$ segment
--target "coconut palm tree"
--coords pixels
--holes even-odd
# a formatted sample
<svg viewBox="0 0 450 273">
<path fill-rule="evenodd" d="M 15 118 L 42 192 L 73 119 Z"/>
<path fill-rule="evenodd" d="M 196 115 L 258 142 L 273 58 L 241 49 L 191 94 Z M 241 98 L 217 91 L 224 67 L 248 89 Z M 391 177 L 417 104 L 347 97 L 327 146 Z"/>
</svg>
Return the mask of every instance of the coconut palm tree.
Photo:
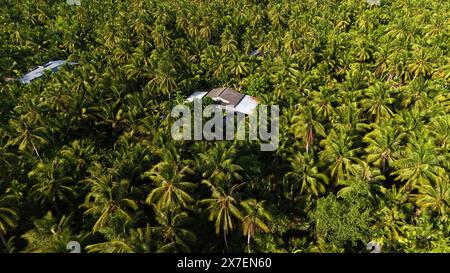
<svg viewBox="0 0 450 273">
<path fill-rule="evenodd" d="M 429 53 L 430 51 L 426 50 L 422 48 L 418 48 L 413 51 L 413 55 L 411 59 L 406 63 L 411 78 L 424 77 L 428 77 L 433 71 L 432 63 L 432 59 Z"/>
<path fill-rule="evenodd" d="M 410 84 L 403 87 L 404 93 L 401 103 L 403 107 L 415 108 L 418 110 L 422 111 L 428 108 L 431 104 L 435 95 L 435 88 L 432 83 L 421 77 L 419 77 L 410 82 Z"/>
<path fill-rule="evenodd" d="M 313 110 L 308 106 L 306 107 L 299 107 L 298 114 L 292 117 L 292 124 L 293 122 L 292 129 L 295 136 L 302 139 L 305 145 L 306 153 L 309 153 L 310 147 L 314 142 L 316 135 L 320 136 L 325 137 L 325 129 L 321 123 L 313 113 Z"/>
<path fill-rule="evenodd" d="M 196 163 L 198 167 L 202 172 L 202 177 L 206 180 L 215 185 L 226 182 L 230 182 L 233 180 L 242 180 L 242 176 L 238 173 L 244 169 L 240 166 L 234 163 L 234 159 L 236 152 L 236 150 L 234 146 L 227 147 L 226 142 L 215 144 L 206 152 L 200 153 Z"/>
<path fill-rule="evenodd" d="M 15 132 L 9 141 L 8 141 L 6 146 L 18 146 L 19 151 L 23 153 L 26 151 L 31 151 L 35 153 L 39 158 L 40 156 L 38 149 L 41 146 L 48 143 L 45 137 L 47 131 L 47 127 L 37 125 L 36 123 L 29 123 L 23 120 L 10 120 L 10 126 Z"/>
<path fill-rule="evenodd" d="M 30 197 L 32 198 L 42 205 L 48 204 L 57 211 L 60 211 L 59 207 L 63 204 L 70 205 L 76 196 L 73 180 L 72 178 L 66 175 L 62 169 L 64 167 L 58 159 L 55 159 L 49 162 L 39 162 L 33 170 L 28 173 L 28 176 L 34 183 L 30 190 Z"/>
<path fill-rule="evenodd" d="M 150 227 L 150 230 L 156 233 L 158 237 L 162 239 L 162 246 L 158 248 L 157 252 L 177 252 L 179 251 L 185 253 L 190 251 L 189 245 L 194 243 L 196 240 L 196 235 L 188 229 L 184 228 L 188 215 L 186 212 L 182 212 L 178 209 L 172 209 L 161 211 L 157 209 L 155 211 L 156 215 L 156 219 L 158 223 L 158 226 Z"/>
<path fill-rule="evenodd" d="M 160 162 L 152 167 L 150 171 L 143 173 L 155 183 L 156 188 L 152 189 L 147 198 L 146 201 L 149 205 L 155 203 L 160 208 L 164 208 L 181 206 L 186 207 L 188 203 L 192 202 L 193 198 L 186 191 L 187 189 L 191 189 L 196 185 L 194 184 L 183 180 L 187 174 L 193 174 L 193 171 L 189 165 L 181 166 L 177 163 L 172 154 L 169 152 L 165 154 L 163 161 Z"/>
<path fill-rule="evenodd" d="M 411 133 L 408 142 L 405 147 L 400 153 L 399 158 L 394 162 L 394 166 L 397 170 L 393 174 L 397 175 L 396 180 L 404 181 L 406 182 L 405 187 L 412 189 L 424 185 L 436 182 L 439 178 L 445 174 L 445 170 L 442 166 L 443 156 L 439 153 L 434 141 L 429 132 L 424 132 L 424 134 L 419 134 Z"/>
<path fill-rule="evenodd" d="M 391 126 L 387 125 L 380 126 L 378 125 L 374 125 L 374 129 L 363 137 L 363 141 L 369 145 L 365 148 L 366 158 L 367 162 L 372 164 L 380 168 L 383 174 L 386 175 L 395 160 L 399 155 L 400 150 L 402 146 L 402 142 L 407 135 Z"/>
<path fill-rule="evenodd" d="M 240 205 L 243 207 L 244 215 L 243 213 L 242 223 L 243 233 L 247 238 L 248 253 L 251 253 L 251 249 L 250 245 L 251 239 L 258 231 L 270 232 L 269 228 L 264 222 L 264 220 L 271 221 L 271 217 L 269 213 L 264 209 L 264 205 L 265 201 L 258 201 L 255 199 L 244 200 Z"/>
<path fill-rule="evenodd" d="M 448 150 L 450 143 L 449 144 L 450 138 L 450 116 L 448 115 L 441 115 L 443 116 L 438 116 L 434 117 L 430 120 L 430 124 L 427 126 L 429 131 L 433 135 L 436 140 L 436 144 L 441 148 L 444 150 Z"/>
<path fill-rule="evenodd" d="M 427 184 L 422 185 L 419 189 L 419 193 L 411 196 L 416 200 L 416 204 L 423 210 L 427 210 L 428 209 L 437 213 L 440 217 L 444 221 L 448 219 L 448 212 L 450 208 L 450 185 L 447 177 L 442 177 L 437 180 L 433 183 Z"/>
<path fill-rule="evenodd" d="M 366 94 L 366 98 L 361 100 L 362 106 L 372 118 L 375 123 L 379 123 L 382 120 L 386 120 L 393 116 L 393 112 L 390 108 L 394 101 L 395 101 L 391 94 L 392 92 L 386 84 L 377 83 L 369 87 Z"/>
<path fill-rule="evenodd" d="M 128 198 L 130 183 L 127 179 L 118 179 L 112 171 L 104 168 L 96 162 L 96 166 L 91 171 L 91 176 L 85 180 L 91 188 L 85 199 L 85 203 L 81 205 L 82 208 L 86 208 L 84 215 L 92 215 L 96 220 L 92 228 L 92 232 L 96 232 L 107 226 L 112 219 L 116 217 L 123 220 L 126 225 L 133 220 L 132 212 L 138 209 L 137 203 L 132 199 Z"/>
<path fill-rule="evenodd" d="M 338 192 L 338 196 L 342 196 L 347 194 L 351 192 L 362 188 L 366 190 L 370 194 L 368 195 L 372 198 L 372 202 L 376 200 L 379 189 L 380 184 L 386 180 L 385 176 L 381 174 L 380 170 L 369 166 L 366 162 L 362 161 L 358 164 L 355 164 L 352 169 L 351 174 L 347 175 L 344 179 L 339 182 L 340 189 Z"/>
<path fill-rule="evenodd" d="M 319 197 L 320 194 L 324 193 L 329 180 L 327 176 L 319 171 L 319 169 L 315 166 L 313 157 L 311 156 L 298 154 L 293 157 L 289 159 L 291 165 L 292 171 L 286 173 L 285 178 L 289 180 L 293 180 L 293 184 L 291 187 L 291 193 L 293 188 L 297 188 L 298 184 L 300 189 L 299 193 Z"/>
<path fill-rule="evenodd" d="M 229 249 L 227 239 L 227 234 L 235 228 L 234 218 L 241 219 L 242 217 L 241 213 L 238 207 L 238 203 L 234 196 L 235 191 L 240 188 L 244 184 L 236 184 L 231 187 L 227 191 L 222 188 L 214 186 L 213 184 L 208 181 L 204 180 L 203 183 L 207 185 L 212 191 L 211 198 L 204 199 L 200 201 L 200 204 L 207 205 L 207 209 L 206 210 L 209 214 L 209 221 L 215 221 L 215 231 L 218 236 L 222 230 L 225 246 L 227 250 Z"/>
<path fill-rule="evenodd" d="M 329 134 L 327 138 L 321 141 L 321 146 L 325 148 L 319 153 L 321 161 L 327 162 L 331 177 L 336 181 L 338 181 L 344 177 L 344 175 L 348 175 L 353 168 L 352 164 L 359 161 L 357 154 L 360 148 L 354 148 L 354 138 L 350 136 L 345 132 L 341 130 L 335 131 L 337 130 L 332 129 Z"/>
</svg>

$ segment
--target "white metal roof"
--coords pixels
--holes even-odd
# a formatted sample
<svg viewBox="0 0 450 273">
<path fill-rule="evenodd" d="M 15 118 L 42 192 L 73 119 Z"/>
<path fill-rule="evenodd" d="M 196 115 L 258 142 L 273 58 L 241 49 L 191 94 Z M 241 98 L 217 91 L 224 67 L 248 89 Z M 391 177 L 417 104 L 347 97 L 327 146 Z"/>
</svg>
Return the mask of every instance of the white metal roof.
<svg viewBox="0 0 450 273">
<path fill-rule="evenodd" d="M 243 113 L 248 115 L 249 114 L 257 107 L 258 103 L 253 97 L 246 95 L 245 95 L 238 105 L 236 105 L 234 110 L 237 112 Z"/>
<path fill-rule="evenodd" d="M 31 81 L 44 75 L 44 71 L 49 70 L 47 71 L 55 72 L 57 71 L 67 62 L 63 60 L 54 60 L 56 61 L 51 61 L 43 65 L 38 67 L 32 71 L 24 75 L 19 81 L 22 83 L 30 83 Z M 72 62 L 68 64 L 73 65 L 77 64 L 78 63 Z"/>
<path fill-rule="evenodd" d="M 258 103 L 255 98 L 252 97 L 247 95 L 244 95 L 237 105 L 235 105 L 233 110 L 234 112 L 238 112 L 249 115 L 253 110 L 257 107 Z M 207 92 L 200 91 L 196 91 L 190 95 L 187 99 L 186 101 L 191 102 L 195 99 L 201 99 L 209 93 Z M 220 107 L 225 109 L 225 105 L 217 105 Z"/>
<path fill-rule="evenodd" d="M 192 102 L 195 99 L 201 99 L 209 92 L 196 91 L 190 95 L 187 99 L 188 102 Z"/>
</svg>

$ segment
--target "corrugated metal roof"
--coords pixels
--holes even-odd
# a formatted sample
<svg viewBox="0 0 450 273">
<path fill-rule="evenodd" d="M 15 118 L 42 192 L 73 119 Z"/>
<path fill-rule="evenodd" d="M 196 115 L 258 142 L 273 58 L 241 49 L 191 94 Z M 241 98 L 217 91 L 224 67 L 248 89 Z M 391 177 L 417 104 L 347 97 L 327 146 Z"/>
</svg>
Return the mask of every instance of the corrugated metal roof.
<svg viewBox="0 0 450 273">
<path fill-rule="evenodd" d="M 54 60 L 56 61 L 51 61 L 43 65 L 38 67 L 32 71 L 24 75 L 19 81 L 22 83 L 30 83 L 31 81 L 44 75 L 46 69 L 47 70 L 54 72 L 58 71 L 63 65 L 67 63 L 66 61 L 62 60 Z M 68 65 L 73 65 L 78 64 L 75 62 L 69 62 Z"/>
<path fill-rule="evenodd" d="M 187 99 L 188 102 L 192 102 L 195 99 L 202 99 L 207 93 L 208 92 L 196 91 L 190 95 Z"/>
<path fill-rule="evenodd" d="M 238 92 L 231 88 L 225 87 L 221 87 L 223 88 L 216 88 L 211 90 L 207 95 L 209 97 L 216 101 L 220 101 L 224 104 L 227 105 L 232 105 L 234 106 L 238 104 L 243 97 L 244 95 Z"/>
<path fill-rule="evenodd" d="M 223 87 L 213 89 L 209 92 L 197 91 L 193 93 L 188 97 L 187 101 L 193 101 L 195 98 L 202 99 L 205 95 L 213 99 L 213 100 L 222 102 L 216 106 L 223 108 L 228 105 L 230 105 L 234 107 L 233 111 L 242 113 L 246 114 L 250 114 L 258 105 L 258 101 L 254 98 L 250 96 L 242 94 L 238 92 L 231 88 Z"/>
<path fill-rule="evenodd" d="M 225 87 L 221 87 L 219 88 L 215 88 L 208 92 L 208 97 L 212 98 L 213 99 L 219 97 L 222 92 L 227 88 Z"/>
<path fill-rule="evenodd" d="M 236 105 L 234 110 L 237 112 L 243 113 L 248 115 L 249 114 L 257 108 L 258 102 L 253 97 L 246 95 L 242 98 L 242 99 L 238 105 Z"/>
<path fill-rule="evenodd" d="M 241 101 L 244 96 L 244 95 L 230 88 L 226 88 L 220 95 L 219 97 L 223 100 L 224 100 L 226 104 L 232 105 L 235 106 Z"/>
</svg>

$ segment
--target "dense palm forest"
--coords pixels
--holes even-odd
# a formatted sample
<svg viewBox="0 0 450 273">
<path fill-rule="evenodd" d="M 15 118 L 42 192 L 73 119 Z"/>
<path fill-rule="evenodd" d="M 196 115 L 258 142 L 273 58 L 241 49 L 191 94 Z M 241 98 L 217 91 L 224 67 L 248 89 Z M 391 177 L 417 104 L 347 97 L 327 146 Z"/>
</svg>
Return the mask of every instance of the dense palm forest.
<svg viewBox="0 0 450 273">
<path fill-rule="evenodd" d="M 70 6 L 63 0 L 1 0 L 0 9 L 0 252 L 67 252 L 68 241 L 79 241 L 83 252 L 364 252 L 368 242 L 377 242 L 384 252 L 450 252 L 450 164 L 450 2 L 434 0 L 385 0 L 379 5 L 370 5 L 364 0 L 169 0 L 81 0 L 81 6 Z M 275 152 L 261 152 L 258 141 L 173 141 L 170 132 L 172 107 L 183 102 L 194 90 L 228 85 L 265 103 L 280 106 L 280 144 Z M 8 79 L 22 76 L 35 66 L 57 59 L 79 62 L 25 85 Z M 248 54 L 256 49 L 264 53 L 257 57 Z"/>
</svg>

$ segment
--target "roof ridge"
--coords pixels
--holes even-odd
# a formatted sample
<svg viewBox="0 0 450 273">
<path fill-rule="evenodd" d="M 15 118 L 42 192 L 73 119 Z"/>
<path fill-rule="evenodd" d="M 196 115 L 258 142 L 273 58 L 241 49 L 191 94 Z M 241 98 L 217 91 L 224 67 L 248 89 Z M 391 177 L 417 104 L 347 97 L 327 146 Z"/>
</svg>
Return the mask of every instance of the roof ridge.
<svg viewBox="0 0 450 273">
<path fill-rule="evenodd" d="M 241 97 L 237 102 L 235 106 L 235 107 L 240 104 L 240 102 L 248 95 L 240 93 L 240 94 L 244 95 L 242 96 Z"/>
<path fill-rule="evenodd" d="M 229 88 L 227 87 L 223 87 L 222 91 L 220 93 L 219 92 L 217 96 L 219 96 L 227 89 Z"/>
</svg>

